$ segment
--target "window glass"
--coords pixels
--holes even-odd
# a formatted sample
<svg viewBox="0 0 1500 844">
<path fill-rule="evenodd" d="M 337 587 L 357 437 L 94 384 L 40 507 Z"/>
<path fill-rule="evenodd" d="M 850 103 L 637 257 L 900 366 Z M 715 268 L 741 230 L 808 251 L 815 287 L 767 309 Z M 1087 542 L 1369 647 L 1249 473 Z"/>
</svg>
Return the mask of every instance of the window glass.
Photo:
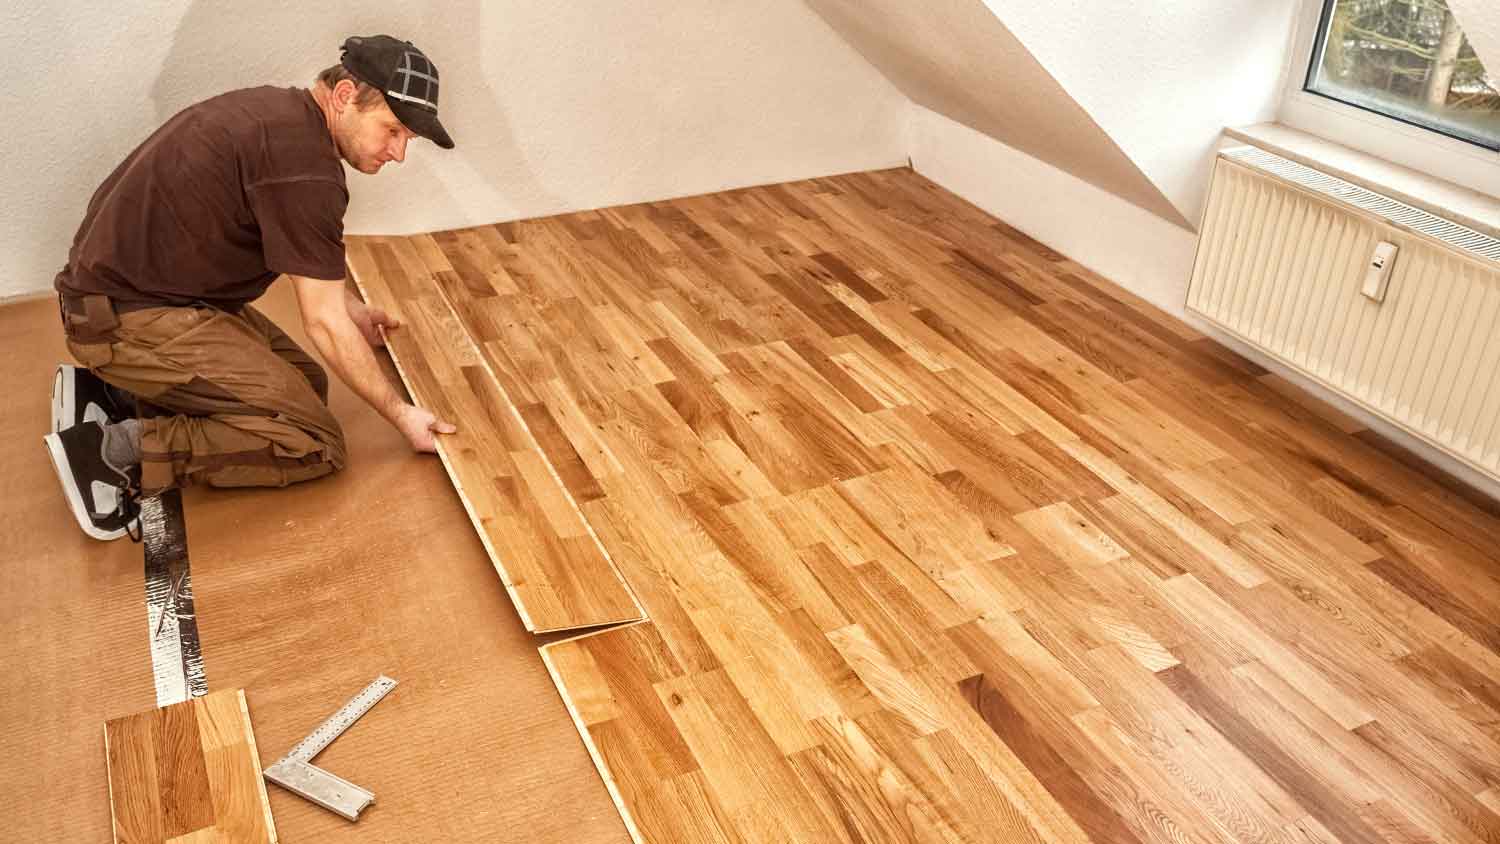
<svg viewBox="0 0 1500 844">
<path fill-rule="evenodd" d="M 1491 77 L 1463 33 L 1461 23 L 1448 8 L 1447 0 L 1326 0 L 1317 46 L 1308 75 L 1306 90 L 1500 151 L 1500 80 Z"/>
</svg>

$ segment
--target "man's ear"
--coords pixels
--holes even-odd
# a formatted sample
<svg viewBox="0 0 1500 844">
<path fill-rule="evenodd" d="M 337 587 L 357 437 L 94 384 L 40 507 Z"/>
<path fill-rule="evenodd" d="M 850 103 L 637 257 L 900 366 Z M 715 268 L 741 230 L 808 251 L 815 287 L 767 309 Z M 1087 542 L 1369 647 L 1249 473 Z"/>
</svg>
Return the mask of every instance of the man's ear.
<svg viewBox="0 0 1500 844">
<path fill-rule="evenodd" d="M 332 100 L 335 104 L 339 112 L 352 107 L 358 91 L 358 85 L 350 79 L 343 79 L 336 83 L 332 91 Z"/>
</svg>

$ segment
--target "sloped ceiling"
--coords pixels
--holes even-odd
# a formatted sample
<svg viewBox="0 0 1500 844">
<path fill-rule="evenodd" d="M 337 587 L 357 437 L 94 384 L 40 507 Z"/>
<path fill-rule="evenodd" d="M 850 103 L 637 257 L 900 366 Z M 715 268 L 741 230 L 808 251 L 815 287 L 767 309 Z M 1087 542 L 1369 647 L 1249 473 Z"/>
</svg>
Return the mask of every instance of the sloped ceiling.
<svg viewBox="0 0 1500 844">
<path fill-rule="evenodd" d="M 898 0 L 806 0 L 811 8 L 913 101 L 1050 164 L 1184 228 L 1193 228 L 1185 215 L 981 0 L 928 0 L 920 4 Z"/>
<path fill-rule="evenodd" d="M 1301 0 L 1049 0 L 983 0 L 1034 57 L 1189 220 L 1199 220 L 1208 184 L 1209 165 L 1224 127 L 1245 126 L 1274 119 L 1283 92 L 1282 81 L 1297 15 L 1305 6 Z"/>
<path fill-rule="evenodd" d="M 1449 8 L 1463 29 L 1472 47 L 1484 66 L 1493 87 L 1500 87 L 1500 5 L 1493 0 L 1449 0 Z"/>
</svg>

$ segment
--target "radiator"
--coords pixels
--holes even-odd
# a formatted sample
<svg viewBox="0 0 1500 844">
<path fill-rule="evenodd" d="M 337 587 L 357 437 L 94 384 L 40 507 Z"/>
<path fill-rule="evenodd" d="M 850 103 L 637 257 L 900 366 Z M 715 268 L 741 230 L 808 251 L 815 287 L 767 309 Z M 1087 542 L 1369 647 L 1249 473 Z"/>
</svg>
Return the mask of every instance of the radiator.
<svg viewBox="0 0 1500 844">
<path fill-rule="evenodd" d="M 1500 240 L 1259 149 L 1243 147 L 1222 151 L 1216 161 L 1186 306 L 1224 330 L 1493 478 L 1500 474 Z M 1399 247 L 1383 302 L 1375 302 L 1360 293 L 1366 269 L 1380 240 Z"/>
</svg>

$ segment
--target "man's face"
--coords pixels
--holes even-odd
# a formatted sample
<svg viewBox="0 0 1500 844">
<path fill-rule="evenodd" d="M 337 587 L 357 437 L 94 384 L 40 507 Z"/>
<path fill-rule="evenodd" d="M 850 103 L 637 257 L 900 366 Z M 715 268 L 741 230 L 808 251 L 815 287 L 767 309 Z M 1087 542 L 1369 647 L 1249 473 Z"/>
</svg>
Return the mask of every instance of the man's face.
<svg viewBox="0 0 1500 844">
<path fill-rule="evenodd" d="M 407 141 L 417 136 L 404 126 L 382 98 L 366 108 L 359 108 L 350 96 L 337 116 L 334 138 L 341 155 L 351 166 L 366 174 L 376 174 L 387 161 L 404 161 Z"/>
</svg>

